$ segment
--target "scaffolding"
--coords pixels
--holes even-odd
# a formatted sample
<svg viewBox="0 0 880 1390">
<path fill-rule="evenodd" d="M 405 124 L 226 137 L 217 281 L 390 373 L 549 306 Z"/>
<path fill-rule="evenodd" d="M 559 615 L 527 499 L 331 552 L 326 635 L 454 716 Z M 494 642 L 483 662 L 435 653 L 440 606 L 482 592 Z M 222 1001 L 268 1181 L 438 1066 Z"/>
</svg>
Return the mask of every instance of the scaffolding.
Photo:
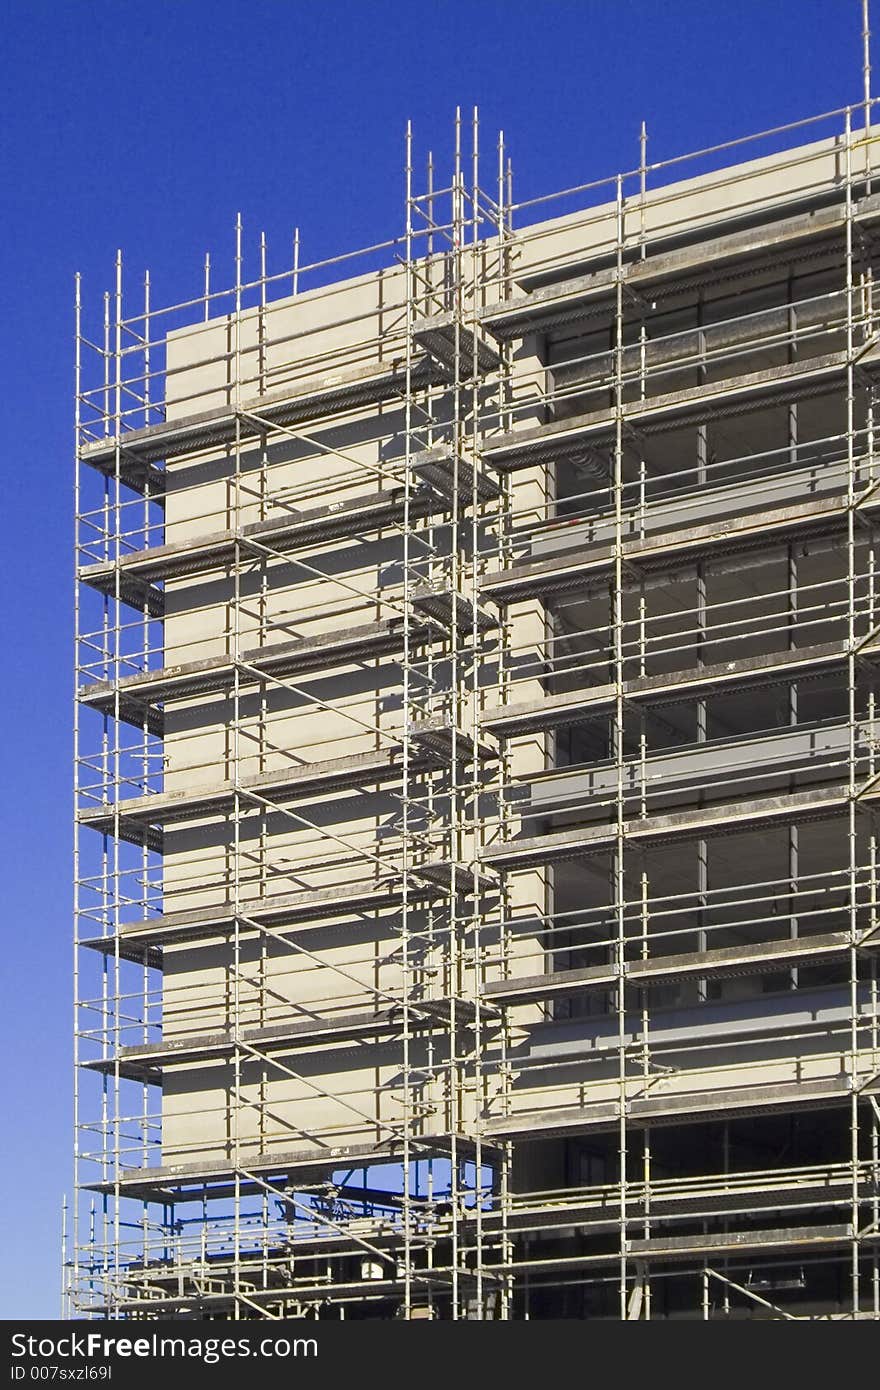
<svg viewBox="0 0 880 1390">
<path fill-rule="evenodd" d="M 648 164 L 645 127 L 631 172 L 517 204 L 503 135 L 486 161 L 477 120 L 457 116 L 448 178 L 428 154 L 421 186 L 407 131 L 403 233 L 358 253 L 304 263 L 270 274 L 265 236 L 250 279 L 238 219 L 233 286 L 217 290 L 207 257 L 201 294 L 157 308 L 148 276 L 130 308 L 121 258 L 95 317 L 76 286 L 76 1063 L 77 1187 L 65 1257 L 68 1312 L 110 1318 L 880 1317 L 880 1039 L 877 990 L 878 614 L 874 396 L 880 361 L 876 288 L 879 153 L 867 75 L 864 103 L 664 163 Z"/>
</svg>

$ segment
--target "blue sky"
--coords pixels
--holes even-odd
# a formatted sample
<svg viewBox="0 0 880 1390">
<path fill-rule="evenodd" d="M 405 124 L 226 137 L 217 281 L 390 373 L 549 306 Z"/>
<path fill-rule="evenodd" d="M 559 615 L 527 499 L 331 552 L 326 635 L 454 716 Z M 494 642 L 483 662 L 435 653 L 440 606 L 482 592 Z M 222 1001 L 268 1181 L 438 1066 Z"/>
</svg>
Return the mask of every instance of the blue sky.
<svg viewBox="0 0 880 1390">
<path fill-rule="evenodd" d="M 851 0 L 448 0 L 444 3 L 355 0 L 7 0 L 4 10 L 4 77 L 0 89 L 2 379 L 4 386 L 0 619 L 0 726 L 4 730 L 0 835 L 3 959 L 0 1177 L 5 1195 L 1 1205 L 0 1317 L 53 1317 L 58 1309 L 60 1203 L 70 1186 L 72 523 L 72 281 L 79 269 L 92 307 L 111 284 L 114 253 L 121 246 L 134 280 L 150 267 L 155 299 L 169 302 L 196 289 L 206 248 L 232 279 L 235 214 L 244 216 L 246 273 L 254 274 L 260 229 L 283 262 L 294 224 L 301 226 L 304 258 L 313 259 L 396 234 L 403 222 L 403 131 L 411 117 L 419 145 L 449 155 L 454 107 L 479 105 L 487 144 L 503 126 L 514 165 L 517 197 L 525 198 L 634 166 L 640 120 L 647 120 L 652 161 L 860 100 L 861 8 Z M 880 0 L 874 0 L 878 83 L 880 91 Z"/>
</svg>

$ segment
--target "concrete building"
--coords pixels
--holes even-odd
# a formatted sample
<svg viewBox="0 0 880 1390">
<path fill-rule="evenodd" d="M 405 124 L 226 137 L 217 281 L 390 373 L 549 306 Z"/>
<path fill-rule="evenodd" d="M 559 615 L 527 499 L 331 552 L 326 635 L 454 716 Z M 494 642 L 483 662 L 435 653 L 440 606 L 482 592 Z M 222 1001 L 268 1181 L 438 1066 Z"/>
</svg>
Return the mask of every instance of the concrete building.
<svg viewBox="0 0 880 1390">
<path fill-rule="evenodd" d="M 503 143 L 489 190 L 480 187 L 477 124 L 457 122 L 451 173 L 417 184 L 410 138 L 402 235 L 363 254 L 269 273 L 265 245 L 248 275 L 239 224 L 234 282 L 168 308 L 124 291 L 121 256 L 104 305 L 77 301 L 78 569 L 77 891 L 79 1196 L 66 1248 L 71 1308 L 96 1317 L 880 1317 L 880 1040 L 877 991 L 878 565 L 874 396 L 880 361 L 874 266 L 880 234 L 880 151 L 862 107 L 663 166 L 641 162 L 634 172 L 536 202 L 515 204 Z"/>
</svg>

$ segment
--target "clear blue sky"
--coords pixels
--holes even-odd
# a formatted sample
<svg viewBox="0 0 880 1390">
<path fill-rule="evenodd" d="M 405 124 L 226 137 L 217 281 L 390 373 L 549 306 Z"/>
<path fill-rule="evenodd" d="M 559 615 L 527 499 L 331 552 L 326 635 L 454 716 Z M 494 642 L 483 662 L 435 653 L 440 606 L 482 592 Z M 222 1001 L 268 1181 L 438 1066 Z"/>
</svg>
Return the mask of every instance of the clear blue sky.
<svg viewBox="0 0 880 1390">
<path fill-rule="evenodd" d="M 633 167 L 640 120 L 648 121 L 654 160 L 860 100 L 861 84 L 860 4 L 855 0 L 425 0 L 88 0 L 7 0 L 3 17 L 4 72 L 0 92 L 0 153 L 3 428 L 0 727 L 3 731 L 0 926 L 3 934 L 0 1066 L 0 1316 L 56 1316 L 60 1196 L 70 1185 L 71 888 L 72 279 L 78 268 L 93 304 L 109 286 L 117 246 L 136 278 L 149 265 L 157 299 L 176 299 L 196 286 L 205 249 L 222 256 L 231 279 L 234 218 L 242 210 L 252 257 L 260 228 L 279 249 L 298 222 L 308 259 L 390 236 L 402 229 L 402 131 L 412 117 L 420 147 L 449 152 L 453 107 L 479 105 L 487 138 L 503 125 L 514 162 L 519 198 Z M 878 77 L 880 92 L 880 0 L 873 0 Z"/>
</svg>

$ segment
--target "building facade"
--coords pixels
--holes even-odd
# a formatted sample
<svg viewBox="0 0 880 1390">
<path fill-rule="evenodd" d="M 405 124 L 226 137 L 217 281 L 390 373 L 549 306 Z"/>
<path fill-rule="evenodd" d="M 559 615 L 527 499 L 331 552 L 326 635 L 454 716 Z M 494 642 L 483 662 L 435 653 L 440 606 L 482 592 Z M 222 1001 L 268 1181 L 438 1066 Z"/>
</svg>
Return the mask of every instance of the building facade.
<svg viewBox="0 0 880 1390">
<path fill-rule="evenodd" d="M 481 187 L 477 121 L 457 124 L 449 177 L 417 182 L 408 138 L 404 231 L 367 254 L 268 273 L 265 241 L 249 278 L 238 224 L 234 283 L 170 307 L 130 299 L 120 260 L 103 306 L 77 298 L 77 904 L 78 1198 L 67 1249 L 71 1309 L 97 1317 L 659 1318 L 880 1316 L 880 1042 L 877 987 L 878 628 L 874 392 L 880 359 L 873 277 L 880 217 L 877 149 L 863 108 L 671 165 L 638 169 L 531 205 L 515 203 L 503 144 L 489 188 Z"/>
</svg>

